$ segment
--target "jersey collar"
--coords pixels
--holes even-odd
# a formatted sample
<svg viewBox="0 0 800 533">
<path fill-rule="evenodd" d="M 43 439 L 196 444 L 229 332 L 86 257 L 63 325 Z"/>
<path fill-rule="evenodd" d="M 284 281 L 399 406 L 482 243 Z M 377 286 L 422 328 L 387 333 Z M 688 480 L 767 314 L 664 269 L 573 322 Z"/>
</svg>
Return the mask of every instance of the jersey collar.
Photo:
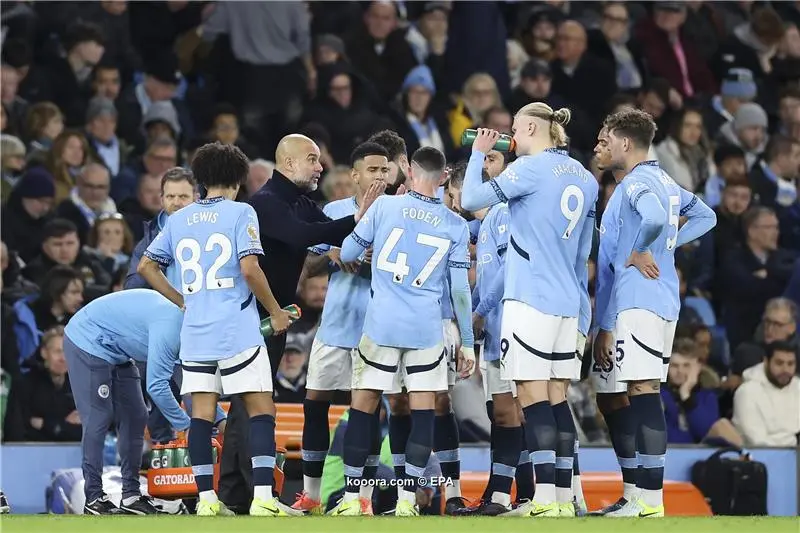
<svg viewBox="0 0 800 533">
<path fill-rule="evenodd" d="M 659 167 L 659 162 L 656 160 L 645 160 L 635 165 L 631 171 L 632 173 L 637 167 L 642 166 Z"/>
<path fill-rule="evenodd" d="M 543 151 L 547 152 L 554 153 L 562 155 L 567 156 L 569 155 L 567 151 L 566 150 L 561 148 L 554 147 L 552 148 L 548 148 Z"/>
<path fill-rule="evenodd" d="M 438 204 L 442 203 L 441 199 L 434 197 L 429 197 L 413 191 L 406 193 L 413 197 L 428 203 Z"/>
<path fill-rule="evenodd" d="M 203 205 L 209 205 L 214 204 L 220 202 L 224 200 L 224 197 L 220 196 L 215 197 L 196 200 L 196 203 Z"/>
</svg>

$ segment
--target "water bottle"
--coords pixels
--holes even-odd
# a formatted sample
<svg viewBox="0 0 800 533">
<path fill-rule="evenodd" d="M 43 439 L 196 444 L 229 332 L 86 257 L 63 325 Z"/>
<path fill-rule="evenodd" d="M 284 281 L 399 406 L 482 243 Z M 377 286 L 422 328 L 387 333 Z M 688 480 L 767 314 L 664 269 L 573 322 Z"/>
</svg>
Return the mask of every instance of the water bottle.
<svg viewBox="0 0 800 533">
<path fill-rule="evenodd" d="M 104 466 L 114 466 L 119 465 L 120 459 L 117 450 L 117 436 L 111 433 L 108 433 L 105 438 L 103 455 L 104 457 Z"/>
<path fill-rule="evenodd" d="M 504 152 L 513 152 L 516 148 L 516 143 L 511 135 L 503 134 L 502 133 L 494 145 L 493 150 Z M 478 134 L 477 129 L 466 129 L 463 133 L 461 139 L 461 145 L 465 147 L 472 146 Z"/>
<path fill-rule="evenodd" d="M 271 321 L 271 317 L 267 317 L 261 321 L 260 326 L 260 331 L 263 337 L 268 337 L 273 335 L 273 330 Z M 301 317 L 301 309 L 296 304 L 292 304 L 288 306 L 283 308 L 285 311 L 289 312 L 291 316 L 290 323 L 292 323 Z"/>
</svg>

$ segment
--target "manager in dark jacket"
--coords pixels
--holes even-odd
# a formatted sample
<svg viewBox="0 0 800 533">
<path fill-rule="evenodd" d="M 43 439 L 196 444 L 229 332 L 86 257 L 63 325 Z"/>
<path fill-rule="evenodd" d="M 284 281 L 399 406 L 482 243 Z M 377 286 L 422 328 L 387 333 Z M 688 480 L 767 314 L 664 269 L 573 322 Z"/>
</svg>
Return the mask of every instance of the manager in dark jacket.
<svg viewBox="0 0 800 533">
<path fill-rule="evenodd" d="M 310 247 L 321 243 L 340 246 L 375 199 L 383 191 L 379 182 L 371 188 L 358 212 L 353 216 L 332 220 L 323 213 L 320 207 L 304 194 L 315 189 L 323 168 L 320 163 L 320 150 L 312 140 L 302 135 L 295 134 L 284 137 L 280 142 L 276 151 L 276 166 L 271 179 L 248 199 L 258 215 L 263 253 L 259 260 L 275 298 L 282 307 L 294 303 L 297 286 Z M 250 504 L 252 479 L 251 459 L 248 453 L 248 417 L 242 400 L 235 396 L 231 402 L 221 462 L 219 497 L 229 508 L 248 509 Z M 267 346 L 271 365 L 273 383 L 286 343 L 286 334 L 268 338 Z M 266 311 L 258 305 L 262 318 L 267 316 Z"/>
</svg>

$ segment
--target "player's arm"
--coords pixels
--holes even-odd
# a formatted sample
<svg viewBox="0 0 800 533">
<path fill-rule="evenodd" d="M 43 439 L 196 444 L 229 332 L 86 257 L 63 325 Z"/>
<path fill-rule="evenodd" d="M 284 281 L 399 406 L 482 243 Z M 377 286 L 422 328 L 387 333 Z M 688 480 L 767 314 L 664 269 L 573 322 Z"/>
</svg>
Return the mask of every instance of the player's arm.
<svg viewBox="0 0 800 533">
<path fill-rule="evenodd" d="M 172 322 L 159 322 L 151 325 L 148 341 L 148 355 L 146 367 L 146 389 L 155 404 L 167 419 L 173 428 L 178 431 L 184 431 L 188 429 L 191 421 L 188 415 L 180 406 L 176 400 L 170 386 L 170 382 L 174 372 L 174 368 L 178 361 L 178 351 L 181 322 L 179 320 Z"/>
<path fill-rule="evenodd" d="M 184 308 L 184 296 L 172 286 L 162 270 L 162 266 L 167 267 L 174 261 L 172 244 L 170 220 L 168 217 L 166 226 L 156 237 L 145 251 L 136 270 L 152 288 L 157 291 L 178 307 Z"/>
<path fill-rule="evenodd" d="M 639 214 L 641 218 L 641 222 L 639 232 L 636 240 L 634 244 L 634 251 L 641 253 L 647 251 L 650 245 L 652 244 L 662 231 L 667 222 L 667 215 L 660 202 L 656 194 L 648 189 L 644 190 L 635 191 L 633 196 L 629 195 L 631 205 Z"/>
<path fill-rule="evenodd" d="M 575 273 L 580 285 L 579 331 L 584 335 L 588 335 L 588 331 L 591 323 L 591 303 L 588 292 L 588 262 L 593 240 L 595 224 L 595 209 L 590 209 L 585 220 L 580 236 L 577 261 L 575 267 Z"/>
<path fill-rule="evenodd" d="M 340 256 L 341 261 L 347 263 L 352 262 L 357 260 L 365 250 L 372 246 L 374 238 L 376 219 L 379 215 L 380 209 L 382 204 L 382 200 L 378 198 L 366 212 L 350 235 L 345 239 L 342 245 Z"/>
<path fill-rule="evenodd" d="M 474 336 L 472 322 L 472 307 L 471 292 L 468 277 L 468 272 L 471 265 L 468 248 L 469 238 L 469 232 L 465 221 L 461 226 L 461 231 L 458 238 L 451 247 L 448 259 L 448 265 L 450 277 L 450 294 L 454 312 L 461 335 L 461 350 L 467 365 L 466 372 L 461 377 L 468 377 L 475 369 Z"/>
<path fill-rule="evenodd" d="M 483 164 L 485 157 L 484 153 L 473 149 L 465 174 L 465 178 L 462 191 L 461 203 L 463 208 L 469 211 L 476 211 L 515 198 L 533 193 L 533 180 L 523 178 L 523 173 L 528 163 L 525 158 L 519 159 L 510 165 L 498 176 L 484 183 L 482 177 Z"/>
<path fill-rule="evenodd" d="M 510 214 L 507 207 L 503 206 L 498 211 L 495 219 L 492 220 L 492 226 L 489 228 L 496 244 L 496 253 L 499 263 L 499 267 L 494 277 L 490 282 L 490 288 L 484 301 L 476 307 L 475 312 L 482 317 L 487 316 L 500 303 L 504 290 L 506 255 L 508 245 Z"/>
<path fill-rule="evenodd" d="M 274 321 L 281 315 L 279 326 L 283 324 L 283 318 L 287 318 L 286 324 L 288 328 L 288 317 L 281 317 L 284 313 L 274 296 L 265 275 L 258 262 L 258 256 L 263 255 L 263 251 L 258 230 L 258 219 L 252 206 L 247 205 L 247 209 L 244 210 L 237 221 L 236 230 L 236 240 L 237 252 L 241 271 L 247 285 L 258 301 L 267 311 Z M 275 331 L 279 332 L 283 329 L 274 325 Z"/>
<path fill-rule="evenodd" d="M 350 216 L 335 220 L 329 219 L 318 207 L 318 220 L 309 222 L 298 217 L 296 213 L 282 202 L 273 201 L 268 197 L 255 196 L 252 205 L 258 213 L 258 218 L 261 234 L 267 237 L 284 243 L 293 247 L 300 247 L 307 248 L 322 243 L 339 246 L 344 238 L 352 231 L 356 223 L 354 216 Z"/>
<path fill-rule="evenodd" d="M 493 311 L 495 307 L 499 304 L 502 298 L 504 291 L 505 270 L 504 265 L 501 265 L 490 282 L 490 288 L 486 295 L 486 297 L 479 302 L 475 309 L 475 313 L 484 318 Z"/>
<path fill-rule="evenodd" d="M 680 193 L 680 216 L 687 216 L 687 222 L 678 230 L 676 246 L 677 248 L 702 236 L 712 229 L 716 226 L 717 218 L 714 211 L 695 195 L 681 188 Z"/>
</svg>

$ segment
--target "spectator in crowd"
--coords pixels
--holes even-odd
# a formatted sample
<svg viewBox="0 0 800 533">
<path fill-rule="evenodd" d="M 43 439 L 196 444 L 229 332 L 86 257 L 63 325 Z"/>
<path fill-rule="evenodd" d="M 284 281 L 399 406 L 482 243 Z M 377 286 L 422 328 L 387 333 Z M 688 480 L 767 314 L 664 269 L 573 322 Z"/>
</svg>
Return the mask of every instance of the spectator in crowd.
<svg viewBox="0 0 800 533">
<path fill-rule="evenodd" d="M 2 239 L 10 249 L 16 251 L 21 259 L 25 262 L 31 261 L 39 252 L 45 226 L 50 219 L 50 213 L 54 205 L 55 188 L 52 175 L 43 168 L 34 168 L 27 171 L 19 181 L 11 193 L 7 203 L 2 210 L 2 223 L 0 227 Z"/>
<path fill-rule="evenodd" d="M 314 52 L 314 63 L 316 67 L 344 62 L 349 63 L 346 53 L 344 41 L 338 36 L 331 34 L 324 34 L 318 36 L 315 41 Z"/>
<path fill-rule="evenodd" d="M 60 203 L 56 210 L 56 216 L 71 221 L 77 228 L 81 244 L 85 246 L 90 231 L 98 217 L 109 214 L 117 214 L 116 203 L 109 197 L 110 183 L 109 169 L 98 163 L 91 163 L 82 168 L 76 180 L 76 186 L 72 191 L 69 198 Z"/>
<path fill-rule="evenodd" d="M 50 270 L 59 265 L 73 268 L 81 274 L 87 300 L 91 300 L 108 292 L 110 288 L 111 278 L 102 265 L 94 256 L 82 250 L 80 246 L 77 227 L 70 221 L 56 218 L 48 222 L 43 229 L 42 233 L 41 254 L 27 264 L 23 271 L 23 276 L 40 286 Z"/>
<path fill-rule="evenodd" d="M 145 142 L 148 145 L 158 138 L 167 138 L 172 140 L 177 145 L 181 145 L 181 128 L 175 107 L 171 101 L 162 101 L 158 102 L 154 102 L 143 115 L 141 127 Z"/>
<path fill-rule="evenodd" d="M 45 161 L 47 152 L 51 149 L 55 140 L 64 131 L 64 118 L 59 108 L 51 102 L 40 102 L 30 106 L 27 114 L 26 125 L 26 135 L 30 142 L 29 149 L 30 153 L 29 160 L 41 163 Z"/>
<path fill-rule="evenodd" d="M 257 159 L 250 162 L 250 169 L 246 185 L 246 189 L 248 197 L 255 193 L 258 190 L 271 178 L 275 165 L 273 162 L 262 159 Z"/>
<path fill-rule="evenodd" d="M 122 84 L 120 69 L 112 62 L 104 56 L 100 63 L 94 69 L 92 77 L 92 85 L 93 97 L 98 98 L 104 98 L 115 102 L 120 95 Z"/>
<path fill-rule="evenodd" d="M 68 198 L 75 184 L 75 179 L 86 162 L 88 154 L 88 143 L 80 132 L 72 130 L 65 130 L 55 140 L 51 149 L 48 153 L 45 165 L 54 178 L 55 186 L 55 199 L 58 204 Z"/>
<path fill-rule="evenodd" d="M 413 153 L 416 149 L 422 146 L 428 146 L 436 148 L 451 158 L 454 154 L 454 147 L 449 132 L 449 125 L 445 114 L 439 112 L 434 103 L 436 92 L 436 87 L 433 76 L 429 67 L 425 65 L 419 65 L 410 71 L 403 83 L 400 103 L 395 122 L 399 132 L 405 139 L 409 150 Z"/>
<path fill-rule="evenodd" d="M 0 279 L 0 287 L 4 301 L 13 302 L 19 299 L 35 294 L 39 292 L 39 287 L 22 277 L 21 272 L 22 268 L 22 264 L 15 251 L 10 251 L 5 243 L 0 240 L 0 268 L 2 272 Z"/>
<path fill-rule="evenodd" d="M 782 297 L 772 298 L 767 302 L 759 329 L 751 340 L 744 342 L 737 347 L 733 354 L 732 373 L 739 376 L 743 375 L 746 370 L 762 362 L 766 354 L 766 347 L 775 342 L 782 342 L 796 346 L 794 350 L 800 350 L 800 341 L 797 335 L 798 307 L 793 301 Z"/>
<path fill-rule="evenodd" d="M 274 393 L 275 401 L 285 403 L 302 403 L 306 394 L 306 376 L 309 351 L 297 340 L 296 335 L 289 335 L 281 362 L 277 372 L 274 387 Z"/>
<path fill-rule="evenodd" d="M 686 6 L 681 2 L 660 2 L 651 4 L 652 15 L 641 20 L 636 27 L 634 32 L 637 40 L 645 51 L 645 60 L 652 71 L 652 75 L 666 79 L 674 90 L 678 91 L 682 97 L 692 97 L 696 95 L 716 95 L 716 83 L 710 71 L 700 56 L 681 33 L 681 29 L 686 19 Z"/>
<path fill-rule="evenodd" d="M 89 149 L 90 158 L 106 166 L 110 174 L 111 180 L 115 180 L 127 163 L 133 149 L 122 139 L 118 138 L 117 131 L 118 113 L 112 100 L 102 97 L 95 97 L 89 103 L 86 119 L 86 137 Z"/>
<path fill-rule="evenodd" d="M 0 137 L 0 163 L 2 175 L 0 182 L 0 190 L 2 194 L 2 203 L 4 206 L 10 195 L 12 190 L 20 180 L 25 164 L 25 157 L 26 151 L 24 143 L 18 138 L 11 135 L 3 134 Z"/>
<path fill-rule="evenodd" d="M 450 132 L 454 146 L 461 146 L 461 136 L 464 130 L 482 123 L 485 112 L 494 107 L 502 106 L 502 100 L 496 83 L 490 75 L 482 72 L 473 74 L 465 81 L 461 95 L 453 109 L 449 112 L 448 117 L 450 124 Z"/>
<path fill-rule="evenodd" d="M 790 85 L 783 89 L 779 96 L 778 115 L 778 120 L 773 123 L 773 131 L 783 134 L 800 141 L 800 127 L 797 132 L 793 131 L 793 126 L 797 122 L 794 116 L 794 111 L 800 108 L 800 88 Z"/>
<path fill-rule="evenodd" d="M 25 439 L 29 441 L 62 442 L 80 442 L 82 434 L 81 420 L 78 415 L 71 390 L 63 348 L 64 326 L 56 326 L 46 331 L 42 336 L 40 352 L 41 361 L 28 371 L 15 386 L 9 402 L 18 404 L 10 407 L 21 409 L 25 426 Z"/>
<path fill-rule="evenodd" d="M 699 383 L 701 364 L 698 359 L 694 342 L 689 339 L 677 339 L 672 349 L 669 365 L 667 385 L 661 389 L 661 396 L 664 406 L 668 438 L 668 443 L 685 444 L 695 444 L 714 439 L 721 439 L 732 445 L 742 446 L 743 440 L 729 420 L 721 417 L 716 391 L 702 387 Z"/>
<path fill-rule="evenodd" d="M 742 434 L 747 446 L 772 447 L 770 446 L 793 447 L 797 446 L 800 432 L 800 379 L 796 374 L 797 355 L 794 345 L 782 342 L 775 342 L 766 347 L 766 355 L 763 362 L 747 370 L 744 374 L 744 382 L 735 393 L 734 400 L 734 408 L 733 423 Z"/>
<path fill-rule="evenodd" d="M 123 216 L 118 213 L 106 213 L 98 217 L 88 235 L 87 248 L 102 262 L 103 266 L 112 278 L 116 278 L 119 271 L 127 272 L 130 257 L 134 247 L 133 236 Z"/>
<path fill-rule="evenodd" d="M 344 165 L 338 165 L 329 171 L 323 178 L 321 187 L 323 196 L 326 202 L 330 202 L 350 197 L 355 194 L 355 185 L 351 173 L 351 169 Z"/>
<path fill-rule="evenodd" d="M 389 101 L 397 95 L 408 72 L 418 63 L 411 47 L 405 38 L 405 32 L 398 25 L 397 6 L 392 3 L 374 1 L 369 3 L 364 15 L 362 24 L 354 24 L 354 30 L 345 39 L 347 54 L 355 68 L 375 84 L 379 94 L 385 101 Z"/>
<path fill-rule="evenodd" d="M 622 2 L 607 2 L 602 7 L 602 16 L 599 29 L 590 31 L 588 35 L 589 43 L 588 48 L 594 55 L 610 64 L 614 65 L 616 76 L 616 85 L 618 89 L 625 91 L 632 91 L 637 90 L 643 86 L 647 73 L 641 48 L 637 41 L 630 39 L 630 17 L 626 3 Z"/>
<path fill-rule="evenodd" d="M 507 39 L 507 60 L 509 73 L 511 80 L 511 90 L 515 89 L 519 84 L 521 75 L 521 71 L 523 67 L 530 59 L 530 58 L 522 46 L 518 41 L 511 39 Z"/>
<path fill-rule="evenodd" d="M 723 322 L 726 328 L 731 348 L 735 349 L 740 343 L 751 338 L 756 329 L 767 300 L 782 295 L 791 275 L 795 258 L 793 253 L 778 248 L 779 226 L 774 211 L 765 207 L 753 207 L 743 215 L 743 230 L 745 237 L 745 245 L 738 249 L 731 250 L 722 264 L 721 281 L 721 290 L 724 312 Z"/>
<path fill-rule="evenodd" d="M 697 50 L 703 61 L 707 62 L 714 56 L 721 40 L 725 35 L 717 7 L 720 3 L 708 2 L 687 2 L 687 18 L 682 29 L 684 33 Z"/>
<path fill-rule="evenodd" d="M 777 210 L 779 218 L 780 232 L 779 244 L 783 248 L 800 253 L 800 178 L 795 179 L 796 195 L 795 201 L 789 207 L 779 207 Z"/>
<path fill-rule="evenodd" d="M 745 178 L 739 178 L 726 180 L 722 195 L 721 203 L 715 209 L 717 216 L 717 223 L 713 235 L 715 250 L 715 258 L 714 263 L 718 269 L 724 266 L 724 259 L 728 253 L 744 244 L 745 238 L 742 223 L 742 216 L 750 206 L 752 198 L 752 192 Z"/>
<path fill-rule="evenodd" d="M 124 168 L 112 182 L 111 196 L 119 205 L 123 212 L 126 201 L 137 195 L 141 189 L 142 181 L 146 181 L 145 175 L 158 179 L 168 170 L 176 166 L 178 162 L 178 149 L 175 141 L 169 138 L 160 137 L 153 140 L 149 143 L 146 151 L 142 157 L 133 161 L 128 167 Z M 132 225 L 133 232 L 137 234 L 137 228 Z M 135 209 L 132 205 L 131 209 Z"/>
<path fill-rule="evenodd" d="M 776 135 L 771 138 L 765 150 L 764 158 L 760 160 L 752 167 L 749 176 L 755 199 L 761 205 L 774 208 L 788 208 L 798 199 L 796 182 L 800 165 L 800 141 L 780 135 Z"/>
<path fill-rule="evenodd" d="M 312 277 L 307 277 L 301 281 L 298 293 L 300 300 L 299 304 L 302 310 L 302 314 L 301 318 L 291 325 L 290 331 L 295 332 L 306 332 L 317 326 L 321 317 L 328 285 L 328 275 L 326 271 L 324 274 Z"/>
<path fill-rule="evenodd" d="M 166 172 L 160 181 L 159 202 L 163 207 L 153 219 L 139 227 L 143 235 L 136 245 L 131 255 L 130 265 L 124 285 L 124 289 L 143 288 L 150 288 L 137 271 L 138 265 L 144 252 L 164 227 L 168 217 L 194 201 L 196 197 L 196 188 L 197 184 L 191 171 L 181 168 L 173 168 Z M 176 287 L 179 283 L 179 273 L 174 266 L 166 270 L 166 275 Z"/>
<path fill-rule="evenodd" d="M 766 146 L 768 138 L 767 133 L 768 119 L 766 113 L 762 107 L 755 103 L 747 103 L 740 106 L 734 116 L 734 120 L 725 124 L 720 129 L 716 140 L 720 143 L 728 143 L 740 147 L 745 151 L 748 170 L 752 168 L 763 152 Z"/>
<path fill-rule="evenodd" d="M 0 66 L 0 101 L 6 114 L 7 127 L 13 132 L 22 132 L 29 105 L 27 101 L 18 94 L 18 90 L 20 81 L 20 74 L 18 70 L 4 62 Z"/>
<path fill-rule="evenodd" d="M 549 62 L 555 59 L 556 38 L 557 28 L 564 16 L 560 11 L 548 5 L 539 5 L 534 7 L 524 21 L 520 30 L 521 36 L 520 40 L 526 52 L 531 58 Z"/>
<path fill-rule="evenodd" d="M 17 342 L 17 351 L 20 363 L 34 355 L 41 342 L 43 332 L 53 327 L 65 325 L 81 306 L 84 300 L 83 296 L 84 286 L 82 275 L 73 268 L 59 265 L 50 270 L 40 282 L 41 292 L 37 295 L 30 296 L 19 300 L 14 304 L 13 309 L 17 320 L 14 326 L 14 332 Z"/>
<path fill-rule="evenodd" d="M 710 176 L 705 185 L 704 198 L 705 203 L 710 207 L 715 208 L 721 203 L 723 192 L 727 184 L 731 182 L 738 181 L 742 182 L 746 181 L 747 173 L 746 159 L 744 151 L 740 147 L 730 144 L 724 144 L 716 148 L 714 155 L 714 162 L 716 173 Z"/>
<path fill-rule="evenodd" d="M 721 82 L 720 94 L 713 96 L 707 109 L 704 118 L 708 131 L 716 133 L 723 125 L 733 121 L 736 113 L 743 104 L 752 102 L 757 97 L 757 87 L 750 70 L 739 68 L 733 68 L 728 70 Z"/>
<path fill-rule="evenodd" d="M 563 96 L 572 105 L 577 107 L 590 117 L 595 124 L 602 122 L 602 112 L 606 103 L 615 93 L 617 89 L 615 72 L 612 64 L 598 59 L 587 52 L 587 38 L 585 30 L 577 21 L 565 21 L 558 28 L 556 52 L 557 59 L 551 63 L 553 75 L 553 92 Z M 588 86 L 592 86 L 592 91 L 583 90 Z"/>
<path fill-rule="evenodd" d="M 162 208 L 161 197 L 161 183 L 162 179 L 161 174 L 155 174 L 147 173 L 140 176 L 135 198 L 129 198 L 120 204 L 119 208 L 125 217 L 127 222 L 133 233 L 135 239 L 140 240 L 144 234 L 143 228 L 158 215 Z"/>
<path fill-rule="evenodd" d="M 690 191 L 694 191 L 707 181 L 713 170 L 713 164 L 710 159 L 710 148 L 703 124 L 703 117 L 699 110 L 686 107 L 673 116 L 669 134 L 666 139 L 656 146 L 656 152 L 661 168 L 682 187 Z"/>
<path fill-rule="evenodd" d="M 485 113 L 484 120 L 482 127 L 490 129 L 506 134 L 511 135 L 512 131 L 513 117 L 506 109 L 499 107 L 491 108 Z"/>
<path fill-rule="evenodd" d="M 418 63 L 427 65 L 431 70 L 434 79 L 437 86 L 442 87 L 445 73 L 445 54 L 447 43 L 449 24 L 450 2 L 424 2 L 422 13 L 414 24 L 410 25 L 406 33 L 406 40 L 410 45 Z"/>
<path fill-rule="evenodd" d="M 239 125 L 239 121 L 235 107 L 230 104 L 223 103 L 216 106 L 213 113 L 212 120 L 212 126 L 209 135 L 209 139 L 228 145 L 237 145 L 248 157 L 253 158 L 258 151 L 241 134 Z"/>
</svg>

